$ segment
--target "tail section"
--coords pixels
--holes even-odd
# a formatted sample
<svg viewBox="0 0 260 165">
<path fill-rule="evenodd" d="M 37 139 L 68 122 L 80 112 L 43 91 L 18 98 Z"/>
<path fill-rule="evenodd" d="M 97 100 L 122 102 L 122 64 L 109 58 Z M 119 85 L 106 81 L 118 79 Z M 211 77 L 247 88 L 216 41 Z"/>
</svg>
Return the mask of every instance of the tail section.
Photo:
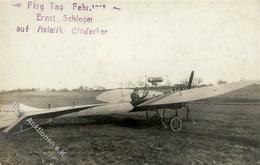
<svg viewBox="0 0 260 165">
<path fill-rule="evenodd" d="M 0 129 L 3 128 L 7 127 L 9 125 L 18 118 L 17 114 L 14 109 L 13 109 L 11 105 L 0 105 Z"/>
<path fill-rule="evenodd" d="M 18 120 L 24 116 L 29 112 L 41 110 L 41 109 L 36 108 L 32 107 L 22 104 L 20 104 L 14 101 L 11 101 L 9 104 L 5 105 L 0 105 L 0 129 L 3 128 L 7 127 L 11 124 L 17 120 Z"/>
</svg>

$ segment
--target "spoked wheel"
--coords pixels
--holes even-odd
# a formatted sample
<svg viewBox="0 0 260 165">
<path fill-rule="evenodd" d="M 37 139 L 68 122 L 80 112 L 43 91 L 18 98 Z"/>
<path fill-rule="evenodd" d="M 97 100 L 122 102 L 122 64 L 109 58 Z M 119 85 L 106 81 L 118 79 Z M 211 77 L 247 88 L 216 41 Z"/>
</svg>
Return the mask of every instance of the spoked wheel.
<svg viewBox="0 0 260 165">
<path fill-rule="evenodd" d="M 172 119 L 171 118 L 170 125 L 171 130 L 175 132 L 179 132 L 182 128 L 182 120 L 179 118 L 176 117 Z"/>
</svg>

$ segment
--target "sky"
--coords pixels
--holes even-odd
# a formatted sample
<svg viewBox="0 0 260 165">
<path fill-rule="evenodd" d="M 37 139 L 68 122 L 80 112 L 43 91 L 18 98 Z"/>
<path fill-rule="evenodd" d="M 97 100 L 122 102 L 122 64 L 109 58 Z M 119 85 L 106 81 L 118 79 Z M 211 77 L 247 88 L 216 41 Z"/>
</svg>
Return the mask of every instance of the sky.
<svg viewBox="0 0 260 165">
<path fill-rule="evenodd" d="M 28 1 L 20 1 L 22 5 L 20 8 L 13 6 L 17 1 L 5 0 L 0 2 L 0 22 L 1 26 L 0 33 L 0 90 L 7 90 L 21 88 L 39 88 L 43 89 L 50 88 L 76 88 L 80 85 L 91 87 L 96 86 L 103 86 L 109 88 L 117 88 L 130 81 L 134 82 L 144 80 L 144 76 L 167 76 L 171 82 L 177 83 L 188 76 L 193 69 L 197 77 L 201 77 L 204 83 L 215 83 L 219 80 L 224 80 L 229 82 L 260 79 L 260 1 L 256 0 L 244 1 L 221 0 L 217 1 L 203 0 L 197 1 L 193 0 L 175 1 L 98 1 L 75 1 L 90 4 L 106 4 L 106 10 L 98 9 L 92 12 L 76 11 L 72 10 L 72 1 L 55 0 L 56 4 L 63 4 L 64 11 L 54 11 L 49 9 L 48 1 L 35 1 L 45 3 L 45 10 L 41 11 L 28 7 Z M 107 29 L 107 35 L 99 35 L 91 36 L 70 34 L 73 27 Z M 62 22 L 63 14 L 84 16 L 94 18 L 92 23 L 82 23 Z M 60 26 L 64 29 L 62 34 L 44 34 L 35 32 L 40 25 L 45 26 Z M 44 22 L 36 20 L 37 14 L 56 16 L 56 22 Z M 29 32 L 16 32 L 17 27 L 24 27 L 29 24 Z M 120 10 L 113 9 L 114 6 L 120 8 Z"/>
</svg>

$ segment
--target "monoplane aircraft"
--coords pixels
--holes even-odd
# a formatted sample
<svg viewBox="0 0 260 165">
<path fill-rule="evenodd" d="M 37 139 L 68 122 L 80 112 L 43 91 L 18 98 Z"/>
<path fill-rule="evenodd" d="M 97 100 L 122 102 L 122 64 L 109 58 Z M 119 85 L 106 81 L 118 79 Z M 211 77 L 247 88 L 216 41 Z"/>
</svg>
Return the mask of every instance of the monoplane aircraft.
<svg viewBox="0 0 260 165">
<path fill-rule="evenodd" d="M 52 119 L 69 117 L 88 116 L 106 115 L 115 114 L 128 114 L 132 112 L 139 112 L 143 111 L 147 112 L 147 116 L 149 111 L 155 111 L 160 118 L 161 123 L 167 128 L 169 128 L 173 131 L 180 131 L 182 128 L 182 119 L 178 117 L 177 112 L 178 109 L 185 109 L 187 113 L 187 120 L 189 117 L 189 113 L 190 109 L 187 103 L 191 102 L 212 97 L 237 90 L 254 84 L 260 81 L 243 81 L 219 85 L 194 88 L 191 88 L 192 84 L 193 76 L 194 72 L 192 71 L 188 82 L 187 89 L 181 90 L 172 90 L 168 93 L 164 93 L 153 91 L 149 91 L 145 88 L 143 92 L 146 96 L 146 100 L 137 105 L 133 105 L 132 101 L 130 96 L 134 89 L 116 89 L 104 92 L 95 99 L 105 102 L 100 104 L 96 104 L 73 106 L 60 107 L 56 108 L 42 109 L 31 107 L 21 104 L 18 105 L 19 111 L 25 112 L 18 117 L 6 118 L 4 121 L 0 122 L 0 128 L 4 129 L 3 133 L 7 135 L 13 134 L 19 132 L 23 132 L 28 124 L 26 120 L 31 118 L 35 120 L 48 119 L 48 121 L 52 121 Z M 166 121 L 164 115 L 159 113 L 159 109 L 168 110 L 176 110 L 176 115 Z"/>
</svg>

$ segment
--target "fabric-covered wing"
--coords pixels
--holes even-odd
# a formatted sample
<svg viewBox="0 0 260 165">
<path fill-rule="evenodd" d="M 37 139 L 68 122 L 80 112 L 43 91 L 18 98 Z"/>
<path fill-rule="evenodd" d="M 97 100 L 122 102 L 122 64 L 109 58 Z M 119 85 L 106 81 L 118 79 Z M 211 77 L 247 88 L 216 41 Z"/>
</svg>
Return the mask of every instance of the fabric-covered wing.
<svg viewBox="0 0 260 165">
<path fill-rule="evenodd" d="M 101 94 L 96 97 L 97 100 L 110 103 L 116 103 L 125 102 L 129 102 L 131 101 L 131 97 L 130 96 L 133 91 L 133 89 L 113 89 L 115 90 L 110 90 Z M 147 98 L 151 98 L 155 96 L 161 95 L 164 93 L 155 91 L 149 91 Z M 139 91 L 140 95 L 141 97 L 142 95 L 143 89 Z"/>
<path fill-rule="evenodd" d="M 24 123 L 28 118 L 39 119 L 51 118 L 55 118 L 59 116 L 63 115 L 80 111 L 84 109 L 92 108 L 95 107 L 103 105 L 101 104 L 84 105 L 80 106 L 72 106 L 62 107 L 47 109 L 39 109 L 27 106 L 25 106 L 21 104 L 19 104 L 20 110 L 26 112 L 19 118 L 18 118 L 3 131 L 3 133 L 8 134 L 10 134 L 19 130 L 20 124 Z M 31 110 L 29 111 L 28 112 L 28 107 Z M 34 109 L 36 110 L 33 110 Z"/>
<path fill-rule="evenodd" d="M 125 114 L 133 110 L 134 108 L 132 104 L 128 102 L 123 102 L 125 103 L 111 103 L 105 104 L 101 106 L 94 107 L 79 111 L 79 112 L 72 113 L 60 116 L 58 118 L 76 117 L 85 116 L 97 116 L 102 115 L 119 114 Z"/>
<path fill-rule="evenodd" d="M 175 104 L 189 102 L 203 99 L 207 98 L 212 97 L 237 90 L 254 84 L 260 82 L 258 81 L 242 81 L 240 82 L 236 82 L 227 84 L 212 86 L 198 88 L 194 88 L 189 90 L 185 90 L 173 93 L 169 93 L 158 97 L 156 97 L 141 104 L 138 107 L 152 106 L 165 105 Z"/>
<path fill-rule="evenodd" d="M 115 90 L 110 90 L 103 93 L 97 96 L 96 99 L 100 101 L 111 103 L 125 102 L 128 101 L 128 102 L 132 100 L 131 99 L 130 96 L 133 90 L 131 89 L 113 89 Z"/>
<path fill-rule="evenodd" d="M 24 112 L 25 114 L 29 112 L 42 110 L 37 108 L 36 108 L 24 105 L 25 104 L 19 104 L 19 107 L 12 106 L 11 104 L 6 104 L 8 105 L 0 105 L 0 129 L 8 127 L 10 125 L 18 119 L 19 113 Z"/>
</svg>

